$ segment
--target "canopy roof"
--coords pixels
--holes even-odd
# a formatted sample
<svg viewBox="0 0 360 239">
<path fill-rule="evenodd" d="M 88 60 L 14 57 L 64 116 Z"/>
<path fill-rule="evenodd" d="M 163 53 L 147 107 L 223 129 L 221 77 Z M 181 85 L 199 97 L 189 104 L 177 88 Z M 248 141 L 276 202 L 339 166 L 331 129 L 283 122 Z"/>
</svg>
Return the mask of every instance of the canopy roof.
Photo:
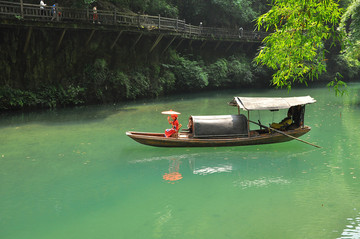
<svg viewBox="0 0 360 239">
<path fill-rule="evenodd" d="M 277 97 L 272 98 L 270 97 L 234 97 L 234 98 L 229 104 L 234 106 L 238 106 L 242 109 L 247 111 L 256 110 L 272 110 L 287 109 L 293 106 L 311 104 L 311 103 L 315 103 L 317 101 L 315 99 L 309 96 L 302 96 L 300 97 L 283 97 L 285 98 Z"/>
<path fill-rule="evenodd" d="M 226 137 L 241 137 L 245 135 L 248 136 L 248 125 L 247 120 L 245 115 L 241 114 L 237 115 L 222 115 L 200 116 L 191 116 L 193 124 L 193 138 L 210 137 L 217 137 L 221 136 Z"/>
</svg>

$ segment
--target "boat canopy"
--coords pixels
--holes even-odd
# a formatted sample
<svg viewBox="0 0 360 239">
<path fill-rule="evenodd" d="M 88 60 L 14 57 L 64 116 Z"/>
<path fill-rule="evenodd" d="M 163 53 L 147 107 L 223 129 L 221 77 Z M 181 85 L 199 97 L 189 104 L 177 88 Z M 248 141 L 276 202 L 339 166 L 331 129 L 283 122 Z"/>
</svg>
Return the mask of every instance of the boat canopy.
<svg viewBox="0 0 360 239">
<path fill-rule="evenodd" d="M 225 115 L 203 116 L 191 116 L 190 119 L 193 125 L 192 129 L 194 138 L 209 137 L 243 137 L 248 136 L 248 125 L 246 116 L 242 114 L 238 115 Z"/>
<path fill-rule="evenodd" d="M 238 106 L 242 109 L 247 111 L 256 110 L 272 110 L 287 109 L 293 106 L 311 104 L 311 103 L 315 103 L 317 101 L 315 99 L 309 96 L 303 96 L 299 97 L 234 97 L 234 98 L 229 104 L 234 106 Z"/>
</svg>

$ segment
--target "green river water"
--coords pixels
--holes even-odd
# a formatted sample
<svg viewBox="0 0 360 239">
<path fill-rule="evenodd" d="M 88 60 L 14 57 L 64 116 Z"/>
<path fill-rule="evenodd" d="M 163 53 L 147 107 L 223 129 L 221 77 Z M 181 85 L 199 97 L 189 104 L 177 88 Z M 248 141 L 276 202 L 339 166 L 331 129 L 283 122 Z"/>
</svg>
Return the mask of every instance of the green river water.
<svg viewBox="0 0 360 239">
<path fill-rule="evenodd" d="M 210 93 L 182 95 L 150 101 L 136 102 L 119 105 L 94 106 L 25 113 L 3 114 L 0 119 L 0 239 L 58 239 L 167 238 L 211 239 L 230 238 L 360 238 L 360 84 L 349 84 L 348 95 L 337 97 L 325 87 L 316 88 L 294 89 L 290 92 L 275 90 L 254 91 L 248 90 L 219 91 Z M 158 148 L 139 144 L 124 135 L 127 130 L 162 132 L 168 125 L 166 118 L 160 111 L 171 109 L 182 112 L 178 120 L 185 126 L 190 115 L 237 114 L 237 108 L 226 105 L 235 96 L 246 96 L 295 96 L 310 95 L 316 99 L 317 103 L 306 106 L 305 123 L 313 129 L 301 139 L 320 145 L 321 149 L 296 141 L 277 144 L 236 147 L 188 148 Z M 250 117 L 265 124 L 281 120 L 287 111 L 274 112 L 252 112 Z M 174 171 L 178 177 L 176 181 L 165 180 Z"/>
</svg>

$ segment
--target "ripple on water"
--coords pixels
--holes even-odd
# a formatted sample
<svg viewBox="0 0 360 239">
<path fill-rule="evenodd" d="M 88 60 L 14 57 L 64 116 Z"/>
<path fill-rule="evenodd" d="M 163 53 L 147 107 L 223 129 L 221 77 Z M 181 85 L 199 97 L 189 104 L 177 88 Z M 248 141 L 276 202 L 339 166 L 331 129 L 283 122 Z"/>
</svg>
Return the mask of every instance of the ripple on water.
<svg viewBox="0 0 360 239">
<path fill-rule="evenodd" d="M 258 179 L 252 180 L 242 180 L 240 179 L 233 182 L 235 183 L 233 183 L 235 187 L 239 187 L 243 189 L 252 188 L 266 187 L 272 184 L 285 185 L 292 183 L 288 180 L 281 178 L 283 177 L 279 177 L 267 178 L 263 177 Z"/>
<path fill-rule="evenodd" d="M 343 239 L 359 239 L 360 237 L 360 215 L 356 216 L 358 217 L 352 218 L 347 218 L 347 220 L 348 224 L 344 227 L 346 227 L 343 231 L 340 238 Z"/>
</svg>

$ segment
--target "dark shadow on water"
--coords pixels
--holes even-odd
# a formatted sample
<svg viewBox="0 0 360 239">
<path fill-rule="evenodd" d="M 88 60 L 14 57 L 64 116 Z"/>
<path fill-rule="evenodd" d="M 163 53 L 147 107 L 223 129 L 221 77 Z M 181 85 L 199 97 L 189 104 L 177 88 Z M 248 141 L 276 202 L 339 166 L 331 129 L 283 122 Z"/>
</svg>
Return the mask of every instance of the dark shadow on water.
<svg viewBox="0 0 360 239">
<path fill-rule="evenodd" d="M 0 126 L 5 125 L 7 126 L 17 124 L 15 125 L 30 123 L 34 122 L 44 124 L 54 124 L 73 123 L 73 124 L 103 120 L 112 115 L 122 111 L 133 111 L 137 110 L 135 106 L 142 105 L 171 104 L 180 103 L 183 101 L 190 101 L 206 99 L 210 99 L 218 97 L 225 97 L 229 100 L 222 106 L 216 106 L 219 107 L 226 107 L 227 103 L 231 100 L 233 96 L 256 96 L 275 95 L 284 97 L 289 96 L 289 92 L 285 89 L 276 89 L 272 88 L 260 89 L 254 89 L 245 88 L 241 89 L 210 90 L 196 93 L 193 92 L 174 94 L 170 96 L 164 96 L 153 99 L 145 98 L 134 101 L 115 104 L 95 105 L 61 108 L 46 110 L 42 109 L 26 111 L 4 112 L 0 112 Z M 321 83 L 310 88 L 318 88 L 327 87 L 322 84 Z M 360 102 L 357 102 L 356 106 L 359 106 Z"/>
<path fill-rule="evenodd" d="M 126 106 L 128 105 L 122 105 L 104 105 L 84 106 L 69 108 L 48 109 L 44 110 L 36 110 L 20 112 L 8 112 L 0 114 L 0 126 L 18 125 L 32 123 L 34 122 L 47 125 L 66 124 L 72 123 L 73 124 L 77 124 L 101 121 L 112 115 L 122 111 L 133 111 L 136 109 Z"/>
<path fill-rule="evenodd" d="M 143 105 L 166 104 L 177 103 L 186 100 L 208 99 L 213 97 L 222 96 L 229 96 L 229 102 L 232 98 L 231 97 L 236 95 L 243 94 L 250 95 L 254 93 L 265 92 L 269 90 L 253 90 L 245 89 L 241 90 L 237 89 L 238 90 L 222 90 L 206 91 L 198 93 L 188 93 L 176 94 L 169 96 L 165 96 L 154 99 L 145 98 L 134 101 L 115 104 L 81 106 L 61 108 L 51 109 L 40 109 L 23 111 L 5 112 L 0 112 L 0 127 L 3 125 L 7 126 L 12 125 L 26 124 L 34 122 L 44 124 L 51 124 L 49 125 L 57 124 L 70 123 L 75 124 L 87 122 L 94 122 L 103 120 L 112 115 L 122 111 L 134 111 L 137 109 L 133 106 Z M 226 106 L 227 102 L 224 102 L 224 107 Z"/>
</svg>

